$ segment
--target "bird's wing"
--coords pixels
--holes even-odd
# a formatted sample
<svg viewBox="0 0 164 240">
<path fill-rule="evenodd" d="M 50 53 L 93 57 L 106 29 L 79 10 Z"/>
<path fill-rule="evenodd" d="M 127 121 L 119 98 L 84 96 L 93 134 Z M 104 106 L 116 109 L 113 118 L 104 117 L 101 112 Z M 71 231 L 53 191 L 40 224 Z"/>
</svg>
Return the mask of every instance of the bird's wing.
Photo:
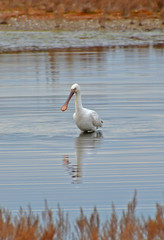
<svg viewBox="0 0 164 240">
<path fill-rule="evenodd" d="M 76 114 L 77 113 L 74 113 L 73 115 L 73 119 L 75 122 Z"/>
<path fill-rule="evenodd" d="M 102 122 L 98 114 L 96 113 L 98 112 L 92 111 L 91 112 L 91 116 L 92 122 L 95 127 L 102 127 Z"/>
</svg>

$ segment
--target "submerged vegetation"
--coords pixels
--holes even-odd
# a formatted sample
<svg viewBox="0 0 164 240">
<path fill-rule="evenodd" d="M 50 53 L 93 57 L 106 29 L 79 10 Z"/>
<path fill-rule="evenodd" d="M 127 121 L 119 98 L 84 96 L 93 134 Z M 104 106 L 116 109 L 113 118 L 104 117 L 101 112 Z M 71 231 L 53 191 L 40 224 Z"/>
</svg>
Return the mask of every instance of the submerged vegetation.
<svg viewBox="0 0 164 240">
<path fill-rule="evenodd" d="M 21 208 L 16 216 L 12 216 L 14 215 L 6 209 L 0 209 L 0 239 L 3 240 L 64 240 L 68 239 L 77 240 L 164 240 L 164 207 L 157 204 L 156 207 L 156 212 L 154 218 L 150 217 L 145 219 L 143 216 L 137 217 L 135 212 L 136 208 L 136 193 L 131 202 L 127 205 L 127 209 L 123 211 L 121 217 L 118 217 L 115 208 L 112 204 L 112 212 L 108 219 L 104 222 L 101 223 L 99 213 L 95 207 L 89 217 L 85 215 L 83 209 L 80 210 L 80 214 L 76 220 L 72 228 L 67 214 L 64 213 L 58 205 L 58 210 L 57 215 L 54 220 L 52 211 L 48 207 L 47 202 L 45 205 L 45 209 L 42 213 L 42 219 L 37 215 L 33 213 L 32 209 L 29 207 L 28 211 L 26 211 Z"/>
</svg>

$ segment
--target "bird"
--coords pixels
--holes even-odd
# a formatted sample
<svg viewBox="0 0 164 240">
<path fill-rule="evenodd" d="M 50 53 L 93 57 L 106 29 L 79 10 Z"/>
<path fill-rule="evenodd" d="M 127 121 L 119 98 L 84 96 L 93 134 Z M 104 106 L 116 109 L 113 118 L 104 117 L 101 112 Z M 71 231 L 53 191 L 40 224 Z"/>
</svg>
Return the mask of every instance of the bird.
<svg viewBox="0 0 164 240">
<path fill-rule="evenodd" d="M 71 86 L 71 90 L 67 100 L 63 106 L 61 107 L 61 111 L 63 111 L 63 112 L 67 110 L 69 102 L 74 94 L 75 94 L 75 113 L 73 114 L 73 118 L 75 123 L 79 129 L 83 132 L 94 132 L 100 127 L 102 127 L 103 122 L 96 111 L 88 109 L 83 107 L 82 103 L 80 86 L 76 83 Z"/>
</svg>

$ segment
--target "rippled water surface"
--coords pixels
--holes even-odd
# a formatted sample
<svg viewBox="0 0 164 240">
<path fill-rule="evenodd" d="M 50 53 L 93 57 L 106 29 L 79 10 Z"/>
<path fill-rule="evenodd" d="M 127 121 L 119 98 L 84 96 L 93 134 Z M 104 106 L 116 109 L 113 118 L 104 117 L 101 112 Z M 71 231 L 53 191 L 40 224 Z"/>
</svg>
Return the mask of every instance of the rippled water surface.
<svg viewBox="0 0 164 240">
<path fill-rule="evenodd" d="M 156 202 L 163 204 L 164 200 L 164 53 L 163 49 L 148 48 L 122 48 L 78 49 L 74 51 L 51 51 L 35 53 L 0 54 L 0 199 L 0 205 L 16 212 L 22 205 L 25 209 L 29 203 L 36 212 L 42 211 L 44 207 L 44 200 L 47 199 L 50 207 L 55 210 L 58 203 L 71 217 L 78 215 L 80 206 L 84 211 L 89 213 L 95 205 L 103 218 L 110 213 L 111 203 L 114 202 L 119 213 L 132 198 L 135 188 L 137 192 L 138 201 L 137 212 L 146 215 L 154 213 Z M 74 111 L 74 97 L 70 102 L 68 110 L 63 113 L 60 109 L 69 94 L 70 88 L 74 82 L 78 82 L 81 86 L 83 101 L 83 106 L 96 110 L 101 116 L 104 121 L 104 125 L 101 131 L 90 134 L 82 134 L 76 127 L 72 119 Z"/>
</svg>

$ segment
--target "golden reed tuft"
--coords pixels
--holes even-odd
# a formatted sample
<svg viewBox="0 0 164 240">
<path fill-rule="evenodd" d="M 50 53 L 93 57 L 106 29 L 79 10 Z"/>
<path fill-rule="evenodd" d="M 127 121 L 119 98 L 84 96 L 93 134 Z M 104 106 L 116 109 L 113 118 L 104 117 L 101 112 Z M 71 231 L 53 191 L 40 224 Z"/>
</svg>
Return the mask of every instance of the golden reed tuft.
<svg viewBox="0 0 164 240">
<path fill-rule="evenodd" d="M 54 219 L 52 211 L 48 207 L 47 203 L 45 203 L 45 209 L 42 213 L 42 217 L 40 217 L 34 213 L 30 207 L 26 211 L 21 208 L 15 216 L 12 213 L 5 209 L 0 208 L 0 240 L 65 240 L 69 239 L 74 240 L 158 240 L 164 240 L 164 207 L 157 204 L 156 207 L 156 212 L 154 217 L 149 217 L 145 219 L 143 216 L 139 217 L 135 213 L 137 201 L 135 193 L 131 202 L 127 205 L 127 209 L 123 211 L 120 219 L 117 214 L 113 203 L 112 206 L 112 212 L 108 219 L 104 222 L 100 222 L 100 216 L 95 206 L 94 210 L 89 217 L 85 215 L 83 209 L 80 209 L 80 213 L 73 225 L 69 221 L 68 214 L 65 214 L 58 205 L 58 211 Z"/>
</svg>

